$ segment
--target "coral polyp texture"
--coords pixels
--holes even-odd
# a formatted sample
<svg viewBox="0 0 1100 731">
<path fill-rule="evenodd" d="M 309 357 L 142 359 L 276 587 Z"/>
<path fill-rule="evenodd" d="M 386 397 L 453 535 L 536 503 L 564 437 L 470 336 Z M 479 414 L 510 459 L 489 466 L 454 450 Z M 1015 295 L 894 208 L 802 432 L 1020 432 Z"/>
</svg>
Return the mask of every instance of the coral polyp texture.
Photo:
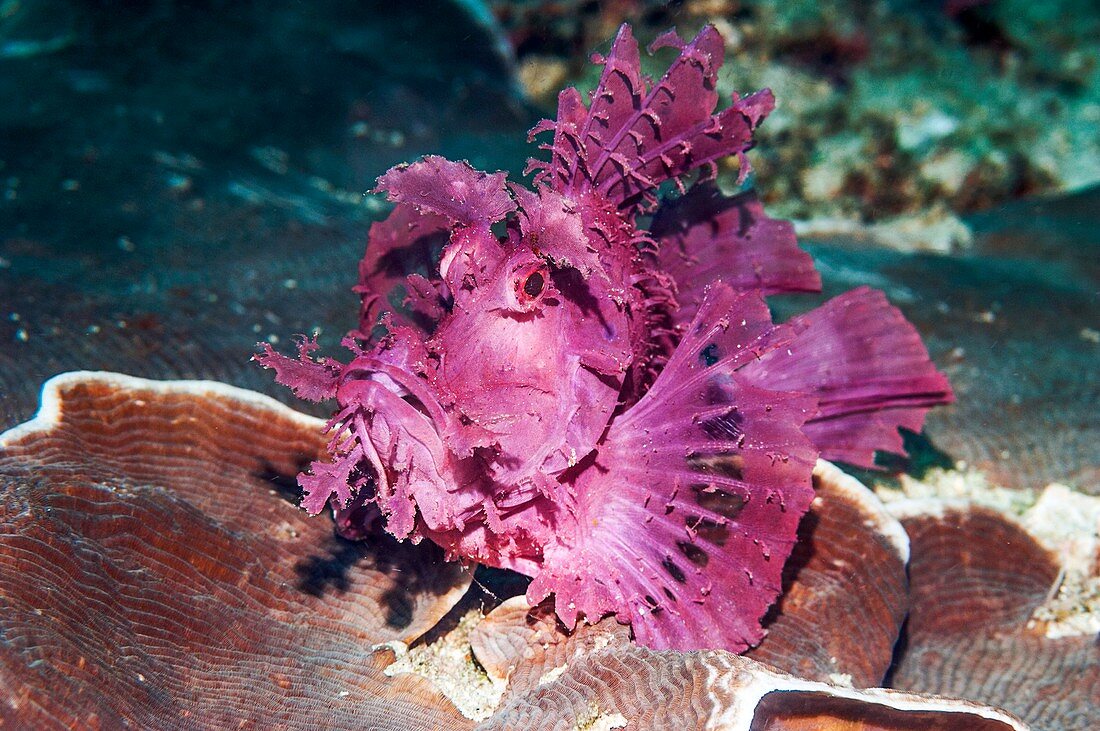
<svg viewBox="0 0 1100 731">
<path fill-rule="evenodd" d="M 602 78 L 587 104 L 574 88 L 560 94 L 557 119 L 535 126 L 547 158 L 531 161 L 532 189 L 436 156 L 390 169 L 377 185 L 396 205 L 387 219 L 373 226 L 355 290 L 363 299 L 359 325 L 344 340 L 352 359 L 315 358 L 316 341 L 302 339 L 296 359 L 265 349 L 255 357 L 304 400 L 336 400 L 327 457 L 299 476 L 305 510 L 315 514 L 330 505 L 345 536 L 366 535 L 379 516 L 392 536 L 441 545 L 448 557 L 517 571 L 532 578 L 526 598 L 533 606 L 552 596 L 554 612 L 568 628 L 612 614 L 649 648 L 746 650 L 762 639 L 761 618 L 780 593 L 783 568 L 814 494 L 812 475 L 818 457 L 871 467 L 876 451 L 903 452 L 899 426 L 919 431 L 928 408 L 951 399 L 949 383 L 932 365 L 917 333 L 880 292 L 859 288 L 779 325 L 771 321 L 766 294 L 819 290 L 820 278 L 786 222 L 769 219 L 751 191 L 728 197 L 708 182 L 716 161 L 733 156 L 746 176 L 753 132 L 775 105 L 767 89 L 721 105 L 714 83 L 723 59 L 723 39 L 709 26 L 688 43 L 669 32 L 653 44 L 679 51 L 664 77 L 652 82 L 640 73 L 638 44 L 624 25 L 602 63 Z"/>
</svg>

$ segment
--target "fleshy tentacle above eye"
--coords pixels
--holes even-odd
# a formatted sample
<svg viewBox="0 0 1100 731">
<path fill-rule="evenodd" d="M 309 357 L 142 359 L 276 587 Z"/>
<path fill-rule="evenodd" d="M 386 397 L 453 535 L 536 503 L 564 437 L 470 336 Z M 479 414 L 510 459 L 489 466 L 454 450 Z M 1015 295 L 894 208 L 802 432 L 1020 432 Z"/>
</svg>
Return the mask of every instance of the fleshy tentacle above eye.
<svg viewBox="0 0 1100 731">
<path fill-rule="evenodd" d="M 391 312 L 398 323 L 415 327 L 427 333 L 431 332 L 442 315 L 447 295 L 446 288 L 438 277 L 438 268 L 443 249 L 449 238 L 450 226 L 448 220 L 439 214 L 419 211 L 409 204 L 398 204 L 386 219 L 371 225 L 366 251 L 360 262 L 358 283 L 353 289 L 362 299 L 358 337 L 368 340 L 382 313 Z"/>
</svg>

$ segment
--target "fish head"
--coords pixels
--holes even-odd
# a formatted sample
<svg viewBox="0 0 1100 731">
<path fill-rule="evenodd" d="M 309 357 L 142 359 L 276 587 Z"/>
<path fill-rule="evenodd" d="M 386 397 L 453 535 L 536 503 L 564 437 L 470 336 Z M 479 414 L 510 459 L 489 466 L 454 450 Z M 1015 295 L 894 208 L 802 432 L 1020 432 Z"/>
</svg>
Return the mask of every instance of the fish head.
<svg viewBox="0 0 1100 731">
<path fill-rule="evenodd" d="M 440 262 L 440 277 L 454 294 L 453 305 L 430 340 L 429 349 L 438 358 L 437 386 L 461 422 L 476 426 L 481 440 L 465 446 L 493 450 L 494 476 L 502 482 L 516 484 L 567 469 L 593 448 L 615 410 L 623 380 L 632 359 L 630 310 L 620 293 L 628 286 L 614 280 L 614 261 L 606 256 L 606 245 L 587 227 L 584 210 L 551 189 L 532 191 L 512 185 L 509 191 L 516 204 L 515 214 L 507 223 L 505 235 L 498 239 L 458 226 Z"/>
</svg>

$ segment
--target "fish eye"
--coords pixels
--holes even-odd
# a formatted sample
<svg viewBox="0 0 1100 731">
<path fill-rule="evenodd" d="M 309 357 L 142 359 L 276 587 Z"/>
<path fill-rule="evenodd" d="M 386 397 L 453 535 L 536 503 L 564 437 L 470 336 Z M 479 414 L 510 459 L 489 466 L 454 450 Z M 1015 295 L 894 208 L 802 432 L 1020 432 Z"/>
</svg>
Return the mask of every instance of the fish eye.
<svg viewBox="0 0 1100 731">
<path fill-rule="evenodd" d="M 540 271 L 536 271 L 528 275 L 522 286 L 523 292 L 528 296 L 532 298 L 537 298 L 543 291 L 545 283 L 545 277 Z"/>
<path fill-rule="evenodd" d="M 546 293 L 549 288 L 549 273 L 544 262 L 540 261 L 530 261 L 521 265 L 514 270 L 514 278 L 512 282 L 514 301 L 514 305 L 525 311 L 536 305 Z"/>
</svg>

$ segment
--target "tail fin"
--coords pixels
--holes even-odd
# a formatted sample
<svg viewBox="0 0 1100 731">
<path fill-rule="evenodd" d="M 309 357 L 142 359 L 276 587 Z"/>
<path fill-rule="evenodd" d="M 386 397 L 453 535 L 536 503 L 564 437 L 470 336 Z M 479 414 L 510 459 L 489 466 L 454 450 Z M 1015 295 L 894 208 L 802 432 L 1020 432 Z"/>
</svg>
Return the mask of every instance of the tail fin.
<svg viewBox="0 0 1100 731">
<path fill-rule="evenodd" d="M 935 368 L 916 330 L 880 291 L 862 287 L 832 299 L 819 308 L 796 317 L 781 326 L 788 341 L 785 347 L 768 352 L 739 372 L 754 384 L 812 394 L 818 398 L 818 412 L 803 428 L 825 458 L 865 467 L 873 467 L 875 450 L 904 454 L 899 426 L 918 432 L 930 407 L 953 401 L 953 393 L 947 378 Z"/>
</svg>

